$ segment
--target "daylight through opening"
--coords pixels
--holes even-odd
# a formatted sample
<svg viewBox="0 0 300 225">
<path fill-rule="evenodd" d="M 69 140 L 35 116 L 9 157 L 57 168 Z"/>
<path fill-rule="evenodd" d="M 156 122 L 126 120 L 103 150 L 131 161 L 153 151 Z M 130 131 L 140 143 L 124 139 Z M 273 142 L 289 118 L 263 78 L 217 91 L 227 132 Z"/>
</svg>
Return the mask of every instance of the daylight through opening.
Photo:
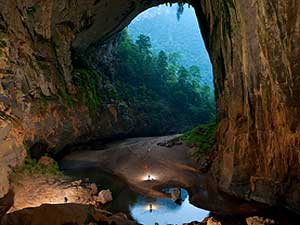
<svg viewBox="0 0 300 225">
<path fill-rule="evenodd" d="M 180 133 L 185 132 L 200 124 L 212 123 L 215 119 L 214 87 L 213 82 L 212 66 L 201 34 L 195 12 L 193 8 L 185 6 L 182 8 L 176 5 L 171 6 L 162 5 L 150 9 L 142 13 L 132 21 L 130 25 L 122 32 L 117 49 L 115 53 L 116 58 L 115 65 L 115 77 L 121 94 L 121 98 L 137 111 L 144 126 L 142 131 L 136 131 L 134 136 L 154 136 Z"/>
<path fill-rule="evenodd" d="M 188 192 L 183 187 L 191 185 L 187 182 L 191 174 L 182 175 L 181 168 L 177 170 L 162 165 L 168 161 L 177 164 L 186 164 L 192 156 L 195 161 L 200 160 L 204 153 L 210 151 L 215 142 L 215 104 L 212 66 L 200 31 L 194 8 L 180 4 L 171 6 L 163 5 L 149 9 L 137 16 L 120 34 L 115 36 L 103 47 L 97 48 L 97 52 L 106 52 L 110 49 L 108 56 L 102 58 L 96 57 L 96 61 L 102 63 L 96 67 L 97 73 L 80 69 L 75 69 L 75 82 L 80 85 L 82 81 L 92 83 L 97 74 L 101 73 L 101 105 L 109 105 L 109 111 L 113 116 L 113 127 L 115 133 L 119 132 L 115 139 L 122 137 L 134 137 L 134 139 L 128 139 L 115 143 L 107 149 L 108 156 L 97 157 L 101 162 L 102 158 L 113 158 L 112 162 L 121 160 L 117 167 L 109 168 L 114 172 L 123 174 L 129 180 L 147 193 L 153 184 L 162 184 L 168 187 L 160 191 L 170 198 L 164 199 L 140 195 L 136 196 L 132 203 L 129 198 L 126 211 L 138 222 L 144 224 L 182 224 L 186 222 L 200 221 L 208 215 L 208 211 L 196 207 L 189 202 Z M 95 100 L 90 102 L 91 108 L 99 112 L 97 93 L 98 89 L 90 88 L 90 92 L 86 94 L 85 98 Z M 180 176 L 180 183 L 174 187 L 169 182 L 174 177 Z M 96 176 L 88 174 L 97 183 L 102 176 L 98 171 Z M 78 174 L 84 177 L 85 173 L 71 170 L 71 175 Z M 87 158 L 91 157 L 96 152 L 84 153 Z M 125 209 L 117 207 L 110 210 L 121 211 Z M 186 143 L 179 148 L 173 147 L 183 142 Z M 126 161 L 120 159 L 121 155 L 126 155 Z M 128 176 L 131 167 L 135 170 Z M 105 169 L 112 165 L 104 164 Z M 95 64 L 88 68 L 95 68 Z M 68 168 L 63 162 L 63 167 Z"/>
</svg>

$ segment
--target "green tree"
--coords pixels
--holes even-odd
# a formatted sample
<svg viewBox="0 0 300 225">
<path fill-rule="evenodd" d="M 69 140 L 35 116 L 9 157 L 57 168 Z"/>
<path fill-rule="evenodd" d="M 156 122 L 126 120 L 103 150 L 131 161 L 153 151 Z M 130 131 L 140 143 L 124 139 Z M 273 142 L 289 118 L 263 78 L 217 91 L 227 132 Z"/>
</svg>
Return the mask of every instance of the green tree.
<svg viewBox="0 0 300 225">
<path fill-rule="evenodd" d="M 166 79 L 167 77 L 168 62 L 168 58 L 166 53 L 164 51 L 160 51 L 158 56 L 157 63 L 158 71 L 156 71 L 160 74 L 161 78 L 162 79 Z"/>
<path fill-rule="evenodd" d="M 139 117 L 143 118 L 145 124 L 151 125 L 153 132 L 164 132 L 164 124 L 174 125 L 174 123 L 180 124 L 184 127 L 190 128 L 196 125 L 213 121 L 215 116 L 213 96 L 211 90 L 200 82 L 201 78 L 201 72 L 197 66 L 192 66 L 188 69 L 181 65 L 180 55 L 176 53 L 168 54 L 163 51 L 156 53 L 151 48 L 150 38 L 144 35 L 140 35 L 137 41 L 134 43 L 126 31 L 121 35 L 121 41 L 116 52 L 116 57 L 115 66 L 116 70 L 114 78 L 118 86 L 118 92 L 122 100 L 126 102 L 133 109 L 139 112 Z"/>
<path fill-rule="evenodd" d="M 189 73 L 192 80 L 194 80 L 199 83 L 201 82 L 201 77 L 202 79 L 200 69 L 198 66 L 193 65 L 193 67 L 192 65 L 189 69 Z"/>
<path fill-rule="evenodd" d="M 141 52 L 150 53 L 151 44 L 150 37 L 143 34 L 141 34 L 140 36 L 139 34 L 137 41 L 136 39 L 136 43 L 138 47 Z"/>
<path fill-rule="evenodd" d="M 184 66 L 181 66 L 178 71 L 178 81 L 182 88 L 186 87 L 187 83 L 188 83 L 189 75 L 188 71 L 187 70 Z"/>
</svg>

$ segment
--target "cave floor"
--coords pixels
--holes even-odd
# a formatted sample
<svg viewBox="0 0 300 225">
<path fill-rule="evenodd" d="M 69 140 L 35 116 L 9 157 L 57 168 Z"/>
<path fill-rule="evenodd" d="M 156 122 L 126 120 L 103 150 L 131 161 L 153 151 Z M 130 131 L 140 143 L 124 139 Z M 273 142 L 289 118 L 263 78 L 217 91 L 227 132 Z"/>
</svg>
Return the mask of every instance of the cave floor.
<svg viewBox="0 0 300 225">
<path fill-rule="evenodd" d="M 163 137 L 133 138 L 109 144 L 106 149 L 102 150 L 93 149 L 88 151 L 77 151 L 66 156 L 60 163 L 63 170 L 71 170 L 88 167 L 105 171 L 117 176 L 125 181 L 131 188 L 140 193 L 155 197 L 164 197 L 165 195 L 161 190 L 162 187 L 173 186 L 178 186 L 188 188 L 195 186 L 195 184 L 204 183 L 205 178 L 200 172 L 197 163 L 191 158 L 192 149 L 181 143 L 167 147 L 163 145 L 176 136 L 165 136 Z"/>
<path fill-rule="evenodd" d="M 64 171 L 80 170 L 81 168 L 85 170 L 89 169 L 94 172 L 97 170 L 106 172 L 115 176 L 122 180 L 134 191 L 147 196 L 154 197 L 169 197 L 163 192 L 163 188 L 176 187 L 186 188 L 190 194 L 190 201 L 196 206 L 214 212 L 228 214 L 251 214 L 256 212 L 265 206 L 238 200 L 223 194 L 218 191 L 212 177 L 209 173 L 204 174 L 201 171 L 200 165 L 192 159 L 192 151 L 194 150 L 183 143 L 173 141 L 176 135 L 170 136 L 138 138 L 134 138 L 118 141 L 107 145 L 106 149 L 89 146 L 86 152 L 85 147 L 64 157 L 59 164 Z"/>
<path fill-rule="evenodd" d="M 208 173 L 201 172 L 200 165 L 193 160 L 191 156 L 193 149 L 178 141 L 173 141 L 176 135 L 171 136 L 139 138 L 133 138 L 119 141 L 108 144 L 104 149 L 100 146 L 84 146 L 77 150 L 65 156 L 59 163 L 62 170 L 67 174 L 71 171 L 87 171 L 87 178 L 98 172 L 100 173 L 104 172 L 123 182 L 131 189 L 135 192 L 151 197 L 171 197 L 163 192 L 163 188 L 172 187 L 181 187 L 187 189 L 189 193 L 191 203 L 200 208 L 211 211 L 213 216 L 221 216 L 220 219 L 224 220 L 223 216 L 231 216 L 227 218 L 232 222 L 232 220 L 245 221 L 245 217 L 257 215 L 265 215 L 264 211 L 269 209 L 267 206 L 251 202 L 246 202 L 226 195 L 218 191 L 214 182 L 214 178 Z M 18 210 L 29 207 L 34 207 L 44 204 L 63 204 L 66 196 L 68 197 L 68 203 L 74 203 L 81 204 L 81 208 L 91 203 L 89 186 L 84 186 L 85 181 L 72 178 L 64 177 L 23 176 L 15 178 L 14 182 L 15 200 L 14 206 L 10 211 L 18 214 L 24 212 Z M 290 218 L 284 214 L 283 218 Z M 272 216 L 275 211 L 270 211 Z M 282 223 L 285 224 L 295 224 L 293 223 Z M 40 206 L 35 209 L 39 210 Z"/>
</svg>

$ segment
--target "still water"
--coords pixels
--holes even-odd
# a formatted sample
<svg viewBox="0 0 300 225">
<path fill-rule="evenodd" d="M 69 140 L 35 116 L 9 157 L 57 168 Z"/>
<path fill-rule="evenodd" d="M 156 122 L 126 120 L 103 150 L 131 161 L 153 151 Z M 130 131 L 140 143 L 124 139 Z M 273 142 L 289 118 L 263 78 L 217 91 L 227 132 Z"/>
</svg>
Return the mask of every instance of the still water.
<svg viewBox="0 0 300 225">
<path fill-rule="evenodd" d="M 137 193 L 130 190 L 126 184 L 108 173 L 102 172 L 95 168 L 82 168 L 78 169 L 64 170 L 65 174 L 80 179 L 89 178 L 89 181 L 97 184 L 99 189 L 111 189 L 113 196 L 113 201 L 102 208 L 114 212 L 123 212 L 131 216 L 138 223 L 146 225 L 164 225 L 175 224 L 179 225 L 194 221 L 202 221 L 210 213 L 207 211 L 193 206 L 189 201 L 189 197 L 188 193 L 185 189 L 181 189 L 180 201 L 175 202 L 168 198 L 151 198 Z M 167 193 L 171 191 L 171 189 L 162 190 Z"/>
<path fill-rule="evenodd" d="M 201 221 L 208 216 L 209 212 L 198 208 L 189 203 L 189 198 L 188 193 L 185 189 L 181 189 L 181 197 L 182 201 L 180 204 L 174 202 L 170 199 L 154 198 L 150 198 L 143 196 L 139 195 L 137 199 L 130 207 L 130 213 L 134 220 L 142 224 L 149 225 L 155 225 L 157 222 L 159 225 L 176 224 L 181 224 L 194 221 Z"/>
</svg>

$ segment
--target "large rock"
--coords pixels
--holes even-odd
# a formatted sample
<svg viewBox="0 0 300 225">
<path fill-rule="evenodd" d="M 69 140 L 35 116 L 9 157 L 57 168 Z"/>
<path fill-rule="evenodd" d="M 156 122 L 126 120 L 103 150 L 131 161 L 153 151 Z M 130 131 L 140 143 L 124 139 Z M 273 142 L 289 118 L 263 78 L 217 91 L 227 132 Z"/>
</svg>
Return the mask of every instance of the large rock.
<svg viewBox="0 0 300 225">
<path fill-rule="evenodd" d="M 201 222 L 199 222 L 195 221 L 190 223 L 186 223 L 182 225 L 222 225 L 222 223 L 213 217 L 207 217 Z M 237 224 L 236 221 L 227 221 L 226 224 L 229 225 L 233 225 Z"/>
<path fill-rule="evenodd" d="M 116 214 L 114 215 L 106 211 L 98 210 L 92 207 L 87 205 L 74 204 L 70 204 L 52 205 L 46 204 L 36 208 L 28 208 L 5 215 L 0 223 L 2 225 L 17 225 L 21 224 L 34 225 L 46 225 L 79 224 L 87 224 L 91 223 L 102 224 L 131 225 L 135 225 L 136 223 L 130 220 L 123 214 Z"/>
<path fill-rule="evenodd" d="M 214 67 L 219 127 L 217 138 L 218 157 L 213 166 L 213 171 L 219 187 L 225 192 L 239 197 L 275 205 L 280 204 L 300 212 L 300 127 L 300 83 L 299 74 L 300 36 L 299 27 L 300 21 L 298 0 L 234 0 L 189 0 L 194 5 Z M 127 133 L 134 127 L 132 121 L 124 119 L 125 123 L 116 123 L 116 113 L 110 109 L 111 105 L 100 110 L 98 117 L 89 111 L 87 106 L 78 101 L 71 101 L 78 91 L 72 81 L 72 60 L 77 55 L 87 56 L 90 46 L 100 46 L 126 26 L 138 14 L 148 8 L 169 1 L 163 0 L 150 1 L 138 0 L 85 1 L 81 0 L 72 2 L 64 0 L 60 1 L 48 0 L 40 2 L 31 0 L 23 1 L 12 1 L 0 0 L 0 119 L 4 126 L 0 126 L 0 135 L 7 125 L 12 126 L 0 142 L 0 158 L 15 166 L 20 163 L 24 157 L 24 142 L 30 147 L 42 152 L 61 149 L 68 144 L 92 137 L 108 137 Z M 119 113 L 117 121 L 121 121 Z"/>
<path fill-rule="evenodd" d="M 95 195 L 98 194 L 98 188 L 96 184 L 94 183 L 93 183 L 90 185 L 91 195 Z"/>
<path fill-rule="evenodd" d="M 218 157 L 213 166 L 213 170 L 219 186 L 223 191 L 236 196 L 269 204 L 282 204 L 300 212 L 300 160 L 299 144 L 300 140 L 300 94 L 299 90 L 300 84 L 299 76 L 300 34 L 298 27 L 300 23 L 300 6 L 296 0 L 288 1 L 284 0 L 272 1 L 263 0 L 254 2 L 250 0 L 228 1 L 219 1 L 201 1 L 196 10 L 200 20 L 206 21 L 210 24 L 201 23 L 214 66 L 216 86 L 219 127 L 217 136 L 218 144 Z"/>
<path fill-rule="evenodd" d="M 207 225 L 221 225 L 221 222 L 220 222 L 214 218 L 213 217 L 209 217 L 207 220 Z"/>
<path fill-rule="evenodd" d="M 255 216 L 254 217 L 250 217 L 246 218 L 246 221 L 247 225 L 272 225 L 277 224 L 274 220 L 266 218 Z"/>
<path fill-rule="evenodd" d="M 178 200 L 180 200 L 181 196 L 181 192 L 180 188 L 173 188 L 171 191 L 171 198 L 174 202 Z"/>
<path fill-rule="evenodd" d="M 101 191 L 100 191 L 97 197 L 96 201 L 101 203 L 104 204 L 105 204 L 112 201 L 113 199 L 112 194 L 110 190 L 103 190 Z"/>
</svg>

